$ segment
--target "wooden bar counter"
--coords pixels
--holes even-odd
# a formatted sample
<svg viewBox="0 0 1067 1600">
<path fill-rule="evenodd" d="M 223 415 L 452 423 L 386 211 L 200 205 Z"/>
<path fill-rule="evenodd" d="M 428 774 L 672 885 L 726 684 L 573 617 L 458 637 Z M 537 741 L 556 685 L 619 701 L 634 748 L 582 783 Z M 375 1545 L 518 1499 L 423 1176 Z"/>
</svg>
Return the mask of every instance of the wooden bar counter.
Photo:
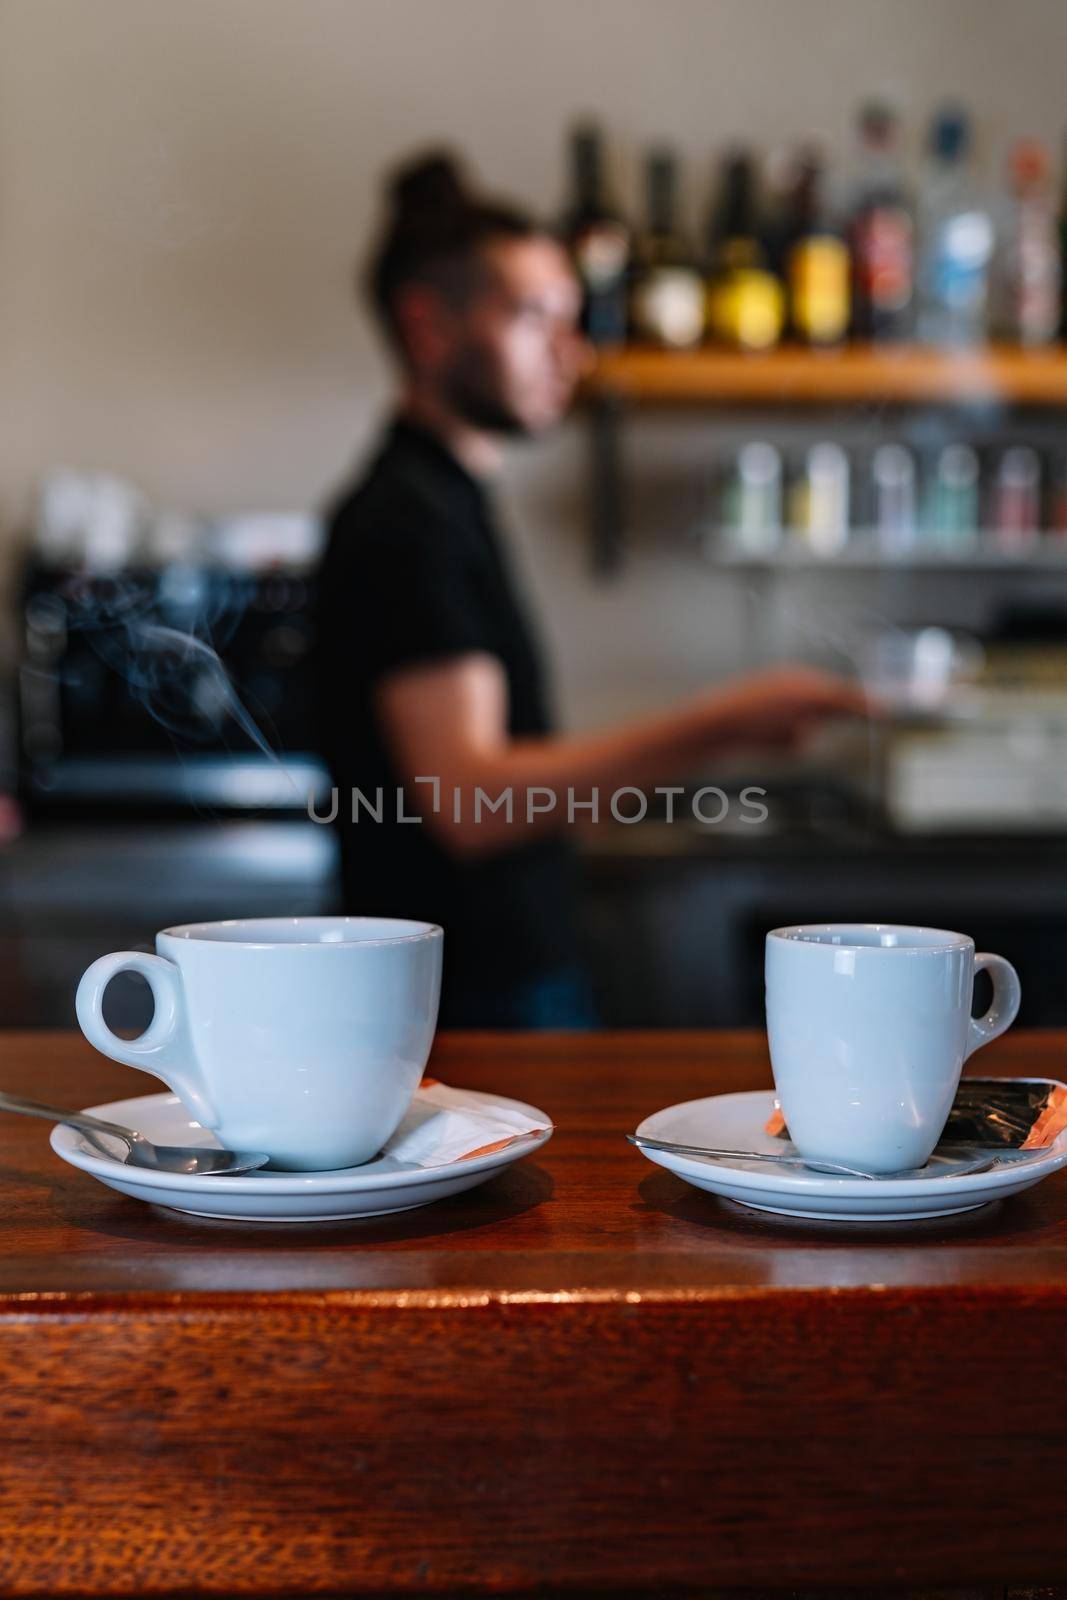
<svg viewBox="0 0 1067 1600">
<path fill-rule="evenodd" d="M 770 1084 L 763 1037 L 735 1032 L 589 1035 L 441 1035 L 429 1070 L 448 1083 L 511 1093 L 548 1110 L 558 1129 L 546 1147 L 480 1187 L 431 1207 L 374 1221 L 290 1227 L 195 1221 L 121 1197 L 52 1156 L 44 1123 L 0 1116 L 0 1595 L 331 1595 L 587 1593 L 658 1596 L 879 1587 L 988 1596 L 1067 1579 L 1067 1172 L 999 1205 L 945 1220 L 854 1227 L 776 1219 L 721 1202 L 645 1161 L 622 1137 L 648 1112 L 683 1099 Z M 73 1107 L 151 1090 L 155 1082 L 100 1058 L 75 1034 L 4 1035 L 2 1087 Z M 975 1058 L 981 1071 L 1064 1077 L 1067 1034 L 1013 1033 Z"/>
</svg>

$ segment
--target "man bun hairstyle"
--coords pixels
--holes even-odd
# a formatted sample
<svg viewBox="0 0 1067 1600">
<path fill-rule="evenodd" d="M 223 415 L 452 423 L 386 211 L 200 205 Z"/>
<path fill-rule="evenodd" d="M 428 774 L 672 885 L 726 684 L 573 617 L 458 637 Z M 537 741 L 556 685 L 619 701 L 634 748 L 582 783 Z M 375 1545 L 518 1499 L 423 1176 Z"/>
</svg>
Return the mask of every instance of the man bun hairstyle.
<svg viewBox="0 0 1067 1600">
<path fill-rule="evenodd" d="M 394 174 L 388 189 L 394 219 L 409 226 L 417 225 L 428 216 L 461 209 L 471 203 L 457 161 L 445 150 L 429 153 L 400 167 Z"/>
<path fill-rule="evenodd" d="M 458 301 L 474 290 L 480 281 L 480 255 L 488 244 L 502 238 L 530 238 L 543 232 L 531 216 L 518 207 L 484 198 L 469 188 L 458 159 L 445 149 L 430 150 L 398 167 L 386 185 L 387 214 L 383 231 L 366 269 L 365 286 L 375 310 L 393 341 L 400 342 L 396 313 L 397 296 L 409 285 L 425 284 Z"/>
</svg>

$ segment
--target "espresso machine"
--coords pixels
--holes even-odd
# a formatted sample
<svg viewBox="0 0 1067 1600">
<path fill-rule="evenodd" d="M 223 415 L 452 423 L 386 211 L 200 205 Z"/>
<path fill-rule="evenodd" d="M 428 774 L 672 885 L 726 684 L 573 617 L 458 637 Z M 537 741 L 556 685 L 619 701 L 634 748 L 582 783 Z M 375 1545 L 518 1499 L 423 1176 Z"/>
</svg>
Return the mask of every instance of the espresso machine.
<svg viewBox="0 0 1067 1600">
<path fill-rule="evenodd" d="M 293 538 L 294 518 L 287 519 L 288 539 L 278 538 L 280 518 L 232 518 L 167 545 L 164 539 L 94 559 L 92 551 L 34 547 L 22 570 L 18 604 L 21 641 L 16 717 L 20 797 L 29 814 L 87 814 L 297 813 L 326 785 L 325 771 L 315 752 L 312 684 L 313 574 L 318 527 L 303 518 L 301 538 Z"/>
</svg>

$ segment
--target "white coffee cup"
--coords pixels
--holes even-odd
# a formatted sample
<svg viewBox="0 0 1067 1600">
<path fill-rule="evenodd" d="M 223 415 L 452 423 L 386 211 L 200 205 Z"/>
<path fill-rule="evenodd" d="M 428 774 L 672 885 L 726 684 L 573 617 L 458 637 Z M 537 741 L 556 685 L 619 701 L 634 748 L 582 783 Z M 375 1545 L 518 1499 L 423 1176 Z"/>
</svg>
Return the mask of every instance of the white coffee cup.
<svg viewBox="0 0 1067 1600">
<path fill-rule="evenodd" d="M 128 951 L 100 957 L 83 975 L 76 996 L 77 1019 L 88 1040 L 104 1054 L 162 1078 L 201 1124 L 215 1132 L 226 1148 L 269 1153 L 273 1166 L 291 1170 L 331 1170 L 372 1160 L 397 1127 L 419 1084 L 435 1036 L 444 935 L 430 923 L 375 917 L 300 917 L 209 922 L 169 928 L 156 935 L 156 955 Z M 103 1018 L 101 1006 L 107 984 L 120 972 L 139 972 L 149 984 L 156 1009 L 147 1031 L 131 1041 L 115 1035 Z"/>
<path fill-rule="evenodd" d="M 778 1098 L 793 1142 L 801 1155 L 882 1173 L 925 1165 L 943 1131 L 967 1056 L 1005 1031 L 1017 1015 L 1022 990 L 1015 969 L 999 955 L 978 954 L 970 937 L 945 930 L 869 923 L 796 926 L 773 930 L 766 939 L 766 1016 L 771 1061 Z M 970 1016 L 975 971 L 988 970 L 993 982 L 992 1006 L 979 1020 Z"/>
</svg>

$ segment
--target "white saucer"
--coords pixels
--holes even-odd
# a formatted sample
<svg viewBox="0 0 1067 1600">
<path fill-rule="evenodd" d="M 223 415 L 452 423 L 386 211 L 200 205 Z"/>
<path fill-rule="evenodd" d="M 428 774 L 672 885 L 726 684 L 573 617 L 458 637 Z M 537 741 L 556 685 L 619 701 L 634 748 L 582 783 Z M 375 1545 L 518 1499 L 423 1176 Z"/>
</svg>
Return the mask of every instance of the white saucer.
<svg viewBox="0 0 1067 1600">
<path fill-rule="evenodd" d="M 433 1168 L 422 1168 L 387 1155 L 353 1168 L 322 1172 L 288 1173 L 263 1170 L 231 1177 L 191 1176 L 159 1173 L 126 1165 L 120 1157 L 124 1148 L 119 1139 L 100 1136 L 117 1154 L 105 1157 L 79 1131 L 57 1124 L 49 1136 L 53 1150 L 63 1159 L 127 1196 L 193 1215 L 216 1219 L 267 1222 L 310 1222 L 371 1217 L 416 1208 L 473 1187 L 545 1144 L 553 1129 L 523 1137 L 503 1150 Z M 157 1144 L 217 1147 L 219 1141 L 196 1122 L 175 1094 L 158 1093 L 85 1108 L 91 1114 L 133 1127 Z M 511 1108 L 547 1124 L 551 1120 L 533 1106 L 503 1096 L 470 1091 L 470 1099 L 489 1108 Z"/>
<path fill-rule="evenodd" d="M 687 1156 L 647 1149 L 640 1153 L 693 1185 L 750 1207 L 786 1216 L 847 1222 L 902 1221 L 961 1213 L 1020 1192 L 1067 1164 L 1067 1135 L 1061 1134 L 1047 1152 L 1006 1157 L 1006 1164 L 984 1172 L 953 1175 L 951 1170 L 939 1172 L 934 1161 L 922 1177 L 871 1180 L 836 1177 L 805 1169 L 775 1169 L 758 1162 Z M 783 1142 L 763 1132 L 776 1100 L 772 1090 L 718 1095 L 665 1108 L 642 1121 L 636 1133 L 660 1140 L 782 1154 Z"/>
</svg>

